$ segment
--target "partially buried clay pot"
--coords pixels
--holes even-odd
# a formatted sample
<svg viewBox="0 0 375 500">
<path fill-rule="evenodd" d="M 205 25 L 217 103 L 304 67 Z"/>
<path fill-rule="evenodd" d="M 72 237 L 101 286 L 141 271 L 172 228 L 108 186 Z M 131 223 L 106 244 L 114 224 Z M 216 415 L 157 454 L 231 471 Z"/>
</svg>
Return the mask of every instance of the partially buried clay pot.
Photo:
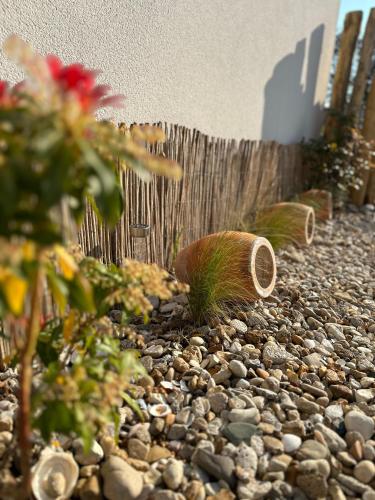
<svg viewBox="0 0 375 500">
<path fill-rule="evenodd" d="M 310 245 L 313 240 L 315 228 L 315 213 L 313 208 L 302 203 L 282 202 L 270 206 L 260 212 L 257 217 L 255 226 L 260 233 L 270 238 L 272 237 L 279 236 L 287 243 L 294 243 L 300 245 Z"/>
<path fill-rule="evenodd" d="M 224 296 L 227 285 L 228 294 L 236 294 L 236 288 L 240 296 L 229 296 L 225 299 L 235 300 L 240 299 L 251 300 L 268 297 L 274 289 L 276 277 L 276 267 L 274 251 L 269 241 L 265 238 L 250 233 L 235 231 L 213 233 L 194 242 L 178 253 L 175 263 L 176 276 L 181 281 L 192 285 L 198 273 L 210 272 L 210 267 L 215 259 L 221 259 L 220 277 Z M 238 284 L 238 287 L 230 287 L 228 283 L 233 283 L 233 277 Z"/>
<path fill-rule="evenodd" d="M 298 197 L 298 201 L 303 204 L 305 204 L 314 208 L 316 218 L 319 220 L 324 221 L 332 219 L 333 213 L 333 208 L 332 193 L 326 190 L 312 189 L 300 194 Z"/>
</svg>

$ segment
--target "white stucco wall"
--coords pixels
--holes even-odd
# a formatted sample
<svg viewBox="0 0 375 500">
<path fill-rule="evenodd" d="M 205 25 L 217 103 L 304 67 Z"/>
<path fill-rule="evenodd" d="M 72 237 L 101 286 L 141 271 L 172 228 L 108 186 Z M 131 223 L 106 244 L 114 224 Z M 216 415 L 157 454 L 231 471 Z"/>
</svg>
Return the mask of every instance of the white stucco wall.
<svg viewBox="0 0 375 500">
<path fill-rule="evenodd" d="M 196 128 L 214 136 L 257 139 L 274 139 L 284 143 L 292 143 L 316 133 L 321 121 L 320 108 L 324 99 L 333 47 L 339 0 L 0 0 L 0 41 L 13 32 L 20 34 L 42 53 L 56 53 L 67 63 L 79 61 L 102 72 L 101 81 L 110 84 L 115 92 L 126 94 L 126 108 L 110 113 L 116 120 L 142 122 L 165 121 Z M 13 64 L 0 57 L 0 78 L 16 81 L 21 75 Z"/>
</svg>

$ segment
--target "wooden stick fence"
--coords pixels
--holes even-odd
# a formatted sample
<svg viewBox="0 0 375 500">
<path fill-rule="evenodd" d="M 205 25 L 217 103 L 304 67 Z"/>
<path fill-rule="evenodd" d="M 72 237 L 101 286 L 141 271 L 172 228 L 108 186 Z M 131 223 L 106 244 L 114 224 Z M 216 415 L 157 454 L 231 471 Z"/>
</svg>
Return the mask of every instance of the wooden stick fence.
<svg viewBox="0 0 375 500">
<path fill-rule="evenodd" d="M 165 143 L 156 147 L 155 151 L 179 162 L 183 169 L 183 179 L 179 182 L 171 181 L 164 178 L 155 178 L 148 185 L 139 180 L 132 171 L 121 172 L 121 183 L 124 189 L 125 205 L 124 214 L 113 231 L 99 223 L 92 209 L 88 207 L 78 237 L 84 253 L 100 258 L 105 262 L 120 262 L 124 257 L 137 258 L 129 228 L 132 223 L 150 224 L 151 234 L 146 243 L 147 262 L 155 262 L 167 268 L 171 268 L 174 256 L 178 249 L 207 234 L 221 230 L 234 229 L 247 217 L 252 217 L 256 210 L 278 201 L 283 200 L 302 190 L 304 177 L 299 145 L 283 145 L 273 142 L 243 140 L 239 142 L 208 137 L 198 131 L 175 125 L 163 124 L 167 139 Z"/>
</svg>

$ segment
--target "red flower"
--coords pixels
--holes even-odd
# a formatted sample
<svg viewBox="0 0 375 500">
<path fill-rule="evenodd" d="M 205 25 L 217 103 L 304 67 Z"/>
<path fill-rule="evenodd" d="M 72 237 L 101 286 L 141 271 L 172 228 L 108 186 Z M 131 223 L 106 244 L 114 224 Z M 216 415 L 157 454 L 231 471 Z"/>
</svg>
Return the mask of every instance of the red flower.
<svg viewBox="0 0 375 500">
<path fill-rule="evenodd" d="M 4 107 L 8 107 L 11 106 L 16 103 L 16 99 L 14 93 L 13 95 L 11 91 L 8 82 L 0 80 L 0 106 Z"/>
<path fill-rule="evenodd" d="M 0 104 L 3 104 L 6 100 L 8 96 L 9 93 L 8 90 L 9 85 L 8 82 L 0 80 Z"/>
<path fill-rule="evenodd" d="M 93 111 L 101 107 L 112 105 L 118 105 L 122 100 L 122 96 L 106 96 L 111 87 L 104 85 L 96 85 L 95 79 L 97 72 L 86 69 L 83 65 L 77 63 L 66 66 L 64 66 L 59 58 L 53 55 L 48 55 L 46 59 L 52 77 L 63 93 L 72 94 L 77 98 L 80 103 L 83 110 L 87 112 Z"/>
</svg>

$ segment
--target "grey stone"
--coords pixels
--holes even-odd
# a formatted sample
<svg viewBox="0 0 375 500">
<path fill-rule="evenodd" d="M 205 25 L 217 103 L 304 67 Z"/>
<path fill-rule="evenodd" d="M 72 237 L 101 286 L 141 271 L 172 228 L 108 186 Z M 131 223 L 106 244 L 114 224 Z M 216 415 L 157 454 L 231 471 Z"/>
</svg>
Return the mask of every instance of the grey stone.
<svg viewBox="0 0 375 500">
<path fill-rule="evenodd" d="M 194 454 L 193 453 L 192 461 L 212 476 L 218 480 L 223 479 L 233 488 L 235 484 L 234 470 L 235 466 L 233 461 L 230 457 L 214 454 L 198 448 Z"/>
<path fill-rule="evenodd" d="M 252 424 L 257 424 L 260 420 L 260 414 L 258 408 L 246 408 L 244 409 L 234 409 L 229 412 L 228 417 L 231 422 L 244 422 Z"/>
<path fill-rule="evenodd" d="M 323 411 L 325 412 L 325 416 L 329 418 L 330 420 L 341 419 L 343 416 L 343 409 L 341 405 L 330 405 Z"/>
<path fill-rule="evenodd" d="M 208 399 L 210 403 L 211 408 L 216 414 L 220 414 L 224 409 L 226 409 L 229 398 L 227 394 L 221 391 L 222 392 L 217 392 L 211 393 L 208 395 Z"/>
<path fill-rule="evenodd" d="M 155 490 L 152 494 L 152 499 L 155 500 L 184 500 L 184 496 L 182 494 L 172 491 L 165 489 L 163 490 Z M 125 499 L 126 498 L 122 499 L 125 500 Z"/>
<path fill-rule="evenodd" d="M 177 303 L 175 302 L 171 302 L 163 305 L 159 308 L 161 313 L 163 314 L 173 312 L 177 305 Z"/>
<path fill-rule="evenodd" d="M 355 478 L 362 482 L 366 484 L 372 481 L 372 480 L 375 476 L 375 466 L 373 462 L 368 460 L 363 460 L 356 465 L 354 469 L 354 474 Z"/>
<path fill-rule="evenodd" d="M 186 434 L 187 430 L 187 426 L 183 424 L 173 424 L 170 428 L 169 432 L 168 433 L 168 439 L 173 440 L 180 440 L 184 438 Z"/>
<path fill-rule="evenodd" d="M 201 481 L 195 480 L 194 480 L 189 482 L 189 483 L 184 491 L 185 496 L 187 500 L 204 500 L 206 496 L 205 491 L 204 485 Z"/>
<path fill-rule="evenodd" d="M 324 459 L 308 459 L 304 460 L 298 464 L 298 469 L 301 473 L 306 474 L 319 474 L 327 479 L 329 477 L 331 470 L 330 465 L 328 461 Z"/>
<path fill-rule="evenodd" d="M 337 479 L 342 485 L 354 492 L 362 494 L 367 491 L 369 490 L 369 486 L 366 485 L 359 481 L 353 477 L 345 474 L 340 473 L 339 475 L 338 473 Z"/>
<path fill-rule="evenodd" d="M 258 499 L 269 498 L 268 496 L 272 489 L 272 483 L 269 481 L 258 481 L 253 478 L 246 483 L 239 484 L 237 490 L 237 494 L 236 498 L 240 499 L 249 500 L 249 499 L 253 500 Z"/>
<path fill-rule="evenodd" d="M 197 336 L 193 336 L 189 341 L 189 344 L 192 345 L 199 346 L 203 346 L 205 344 L 205 340 L 201 337 Z"/>
<path fill-rule="evenodd" d="M 322 356 L 318 353 L 312 353 L 302 358 L 304 363 L 310 367 L 314 368 L 318 368 L 322 366 Z"/>
<path fill-rule="evenodd" d="M 251 469 L 255 472 L 257 469 L 258 458 L 256 452 L 249 446 L 242 442 L 238 447 L 237 452 L 235 459 L 235 464 L 240 466 L 246 469 Z"/>
<path fill-rule="evenodd" d="M 361 412 L 354 410 L 348 412 L 345 416 L 345 426 L 348 431 L 356 431 L 360 433 L 363 437 L 366 440 L 370 439 L 374 433 L 375 427 L 374 419 L 370 417 Z"/>
<path fill-rule="evenodd" d="M 287 352 L 285 348 L 272 341 L 267 341 L 264 345 L 262 354 L 264 362 L 268 364 L 273 365 L 284 364 L 288 359 L 292 359 L 294 357 L 289 353 Z"/>
<path fill-rule="evenodd" d="M 301 411 L 308 414 L 314 414 L 319 413 L 321 407 L 318 404 L 303 397 L 301 397 L 296 400 L 297 409 Z"/>
<path fill-rule="evenodd" d="M 362 500 L 375 500 L 375 490 L 371 489 L 372 490 L 368 489 L 362 496 Z"/>
<path fill-rule="evenodd" d="M 167 465 L 162 475 L 163 479 L 165 483 L 168 488 L 174 490 L 178 489 L 182 482 L 184 475 L 184 469 L 182 461 L 174 460 L 170 460 Z"/>
<path fill-rule="evenodd" d="M 0 432 L 12 432 L 13 428 L 13 418 L 10 412 L 3 412 L 0 416 Z"/>
<path fill-rule="evenodd" d="M 326 442 L 328 447 L 332 453 L 336 453 L 340 451 L 344 451 L 347 447 L 346 443 L 336 432 L 324 425 L 320 423 L 315 425 L 315 429 L 321 432 Z"/>
<path fill-rule="evenodd" d="M 271 472 L 276 472 L 280 471 L 285 472 L 289 466 L 292 460 L 292 456 L 285 454 L 282 454 L 272 457 L 270 461 L 268 470 Z"/>
<path fill-rule="evenodd" d="M 230 321 L 230 325 L 239 333 L 246 333 L 247 331 L 247 326 L 243 321 L 236 319 Z"/>
<path fill-rule="evenodd" d="M 326 322 L 325 327 L 327 334 L 337 340 L 346 340 L 345 336 L 342 331 L 341 326 L 334 323 L 327 323 Z"/>
<path fill-rule="evenodd" d="M 102 460 L 104 456 L 104 452 L 102 448 L 98 442 L 94 440 L 91 446 L 90 450 L 85 453 L 82 441 L 80 439 L 76 439 L 73 443 L 74 452 L 74 456 L 77 462 L 82 465 L 94 465 L 98 463 Z"/>
<path fill-rule="evenodd" d="M 229 364 L 229 367 L 231 371 L 235 376 L 239 378 L 243 378 L 246 377 L 247 373 L 247 369 L 243 363 L 241 361 L 237 360 L 231 360 Z"/>
<path fill-rule="evenodd" d="M 236 423 L 229 423 L 223 430 L 223 435 L 229 439 L 233 444 L 237 445 L 242 442 L 249 443 L 252 436 L 256 435 L 259 432 L 256 426 L 252 424 L 244 422 L 238 422 Z"/>
<path fill-rule="evenodd" d="M 375 389 L 359 389 L 355 391 L 355 398 L 356 402 L 360 403 L 363 402 L 368 404 L 372 403 L 375 398 Z"/>
<path fill-rule="evenodd" d="M 153 358 L 157 358 L 161 357 L 164 351 L 163 346 L 159 345 L 152 345 L 148 347 L 143 351 L 144 356 L 150 356 Z"/>
<path fill-rule="evenodd" d="M 192 410 L 195 416 L 200 416 L 202 417 L 207 414 L 210 409 L 210 404 L 208 399 L 203 397 L 198 397 L 192 401 Z"/>
<path fill-rule="evenodd" d="M 300 460 L 313 459 L 326 459 L 329 455 L 329 451 L 327 447 L 317 441 L 311 440 L 307 440 L 302 443 L 302 445 L 298 451 L 297 456 Z"/>
<path fill-rule="evenodd" d="M 104 494 L 108 500 L 136 500 L 140 495 L 143 488 L 143 482 L 142 475 L 136 470 L 119 457 L 111 455 L 106 461 L 102 467 L 101 470 L 104 482 Z"/>
<path fill-rule="evenodd" d="M 146 458 L 148 454 L 150 449 L 150 445 L 148 444 L 143 443 L 140 439 L 136 438 L 130 438 L 127 445 L 129 456 L 136 459 L 142 460 L 146 460 Z"/>
<path fill-rule="evenodd" d="M 228 368 L 222 368 L 221 370 L 213 375 L 213 378 L 216 384 L 220 384 L 226 381 L 231 377 L 232 373 L 230 369 Z"/>
<path fill-rule="evenodd" d="M 296 483 L 307 496 L 308 498 L 315 499 L 326 498 L 328 491 L 328 484 L 326 478 L 320 474 L 312 473 L 314 474 L 302 474 L 297 476 Z"/>
</svg>

